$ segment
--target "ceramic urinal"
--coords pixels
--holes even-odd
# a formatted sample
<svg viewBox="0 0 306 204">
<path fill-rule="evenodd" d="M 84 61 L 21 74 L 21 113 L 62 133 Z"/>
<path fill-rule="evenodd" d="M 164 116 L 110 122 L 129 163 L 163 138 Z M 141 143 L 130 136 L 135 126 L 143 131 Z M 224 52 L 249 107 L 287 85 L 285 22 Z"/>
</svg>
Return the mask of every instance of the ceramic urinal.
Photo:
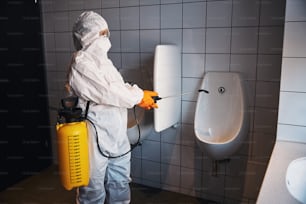
<svg viewBox="0 0 306 204">
<path fill-rule="evenodd" d="M 198 95 L 195 114 L 194 129 L 198 146 L 199 145 L 200 149 L 206 152 L 215 160 L 220 160 L 227 159 L 237 151 L 242 144 L 248 133 L 248 123 L 249 125 L 247 110 L 246 97 L 244 89 L 244 83 L 238 73 L 228 72 L 207 72 L 205 75 L 200 89 Z"/>
</svg>

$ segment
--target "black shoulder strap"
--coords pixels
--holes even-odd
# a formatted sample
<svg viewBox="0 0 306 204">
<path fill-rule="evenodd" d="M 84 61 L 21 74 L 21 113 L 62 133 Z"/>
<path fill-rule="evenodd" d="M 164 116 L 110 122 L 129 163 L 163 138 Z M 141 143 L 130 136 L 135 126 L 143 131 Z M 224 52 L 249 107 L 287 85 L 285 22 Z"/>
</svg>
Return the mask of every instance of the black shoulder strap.
<svg viewBox="0 0 306 204">
<path fill-rule="evenodd" d="M 90 101 L 87 101 L 85 112 L 85 119 L 87 119 L 88 109 L 89 109 Z"/>
</svg>

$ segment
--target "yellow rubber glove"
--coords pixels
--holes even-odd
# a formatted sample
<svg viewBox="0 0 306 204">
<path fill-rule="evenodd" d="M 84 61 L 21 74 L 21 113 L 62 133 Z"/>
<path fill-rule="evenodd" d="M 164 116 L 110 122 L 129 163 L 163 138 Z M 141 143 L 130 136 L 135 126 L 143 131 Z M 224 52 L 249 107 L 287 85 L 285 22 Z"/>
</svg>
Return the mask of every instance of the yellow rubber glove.
<svg viewBox="0 0 306 204">
<path fill-rule="evenodd" d="M 158 93 L 154 91 L 145 90 L 143 91 L 144 93 L 143 98 L 141 102 L 138 104 L 137 104 L 138 106 L 147 110 L 149 110 L 153 108 L 158 108 L 158 105 L 157 105 L 152 97 L 154 96 L 158 96 Z"/>
</svg>

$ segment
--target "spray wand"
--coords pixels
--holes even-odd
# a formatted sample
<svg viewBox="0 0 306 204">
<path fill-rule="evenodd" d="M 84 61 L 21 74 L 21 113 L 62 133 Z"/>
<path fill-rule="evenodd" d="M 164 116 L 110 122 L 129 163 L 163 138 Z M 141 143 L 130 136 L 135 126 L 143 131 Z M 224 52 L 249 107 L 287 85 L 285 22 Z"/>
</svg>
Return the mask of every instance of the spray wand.
<svg viewBox="0 0 306 204">
<path fill-rule="evenodd" d="M 193 93 L 191 90 L 190 92 L 186 92 L 181 94 L 173 95 L 166 96 L 164 97 L 156 96 L 152 96 L 153 99 L 155 103 L 159 100 L 168 98 L 181 96 Z M 204 89 L 199 89 L 198 92 L 204 92 L 208 94 L 210 92 Z"/>
</svg>

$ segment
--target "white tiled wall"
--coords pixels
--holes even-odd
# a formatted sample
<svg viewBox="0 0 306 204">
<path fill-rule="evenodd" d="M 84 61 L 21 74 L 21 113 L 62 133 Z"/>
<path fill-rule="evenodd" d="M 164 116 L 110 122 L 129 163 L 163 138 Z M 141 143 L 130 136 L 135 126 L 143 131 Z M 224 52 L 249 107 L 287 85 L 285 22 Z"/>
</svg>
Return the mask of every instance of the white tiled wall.
<svg viewBox="0 0 306 204">
<path fill-rule="evenodd" d="M 306 1 L 302 0 L 287 0 L 285 24 L 285 29 L 283 55 L 281 77 L 281 81 L 278 124 L 277 135 L 277 139 L 280 140 L 292 141 L 306 143 L 306 82 L 305 78 L 306 74 Z"/>
<path fill-rule="evenodd" d="M 63 96 L 63 85 L 71 54 L 74 50 L 71 35 L 71 28 L 75 19 L 82 11 L 91 9 L 101 14 L 108 22 L 111 34 L 112 47 L 109 55 L 118 69 L 138 69 L 150 76 L 153 67 L 154 49 L 155 45 L 171 43 L 176 44 L 181 48 L 182 60 L 182 91 L 192 93 L 182 97 L 182 108 L 181 125 L 176 129 L 170 128 L 160 133 L 153 133 L 138 147 L 132 153 L 132 177 L 134 182 L 195 196 L 224 203 L 254 203 L 256 199 L 275 140 L 277 124 L 280 78 L 285 0 L 42 0 L 42 7 L 46 63 L 47 69 L 49 97 L 51 106 L 58 108 L 60 98 Z M 208 71 L 237 71 L 242 73 L 247 86 L 250 121 L 249 137 L 239 152 L 228 162 L 219 163 L 217 171 L 218 176 L 212 176 L 212 161 L 205 153 L 200 151 L 195 142 L 193 123 L 197 95 L 197 90 L 201 83 L 203 75 Z M 303 73 L 298 63 L 305 63 L 300 59 L 295 61 L 294 68 L 289 64 L 287 69 L 294 69 L 296 74 L 302 78 Z M 298 50 L 290 48 L 291 44 L 287 44 L 287 53 L 291 51 L 300 54 L 306 46 L 298 41 Z M 303 38 L 303 26 L 297 26 L 298 30 L 285 34 Z M 302 134 L 306 130 L 299 126 L 289 126 L 294 132 Z M 305 24 L 301 19 L 305 20 L 305 16 L 299 16 L 299 22 L 292 22 L 292 27 Z M 56 112 L 51 109 L 51 126 L 56 124 Z M 288 87 L 296 89 L 296 85 L 289 83 L 282 83 L 282 87 Z M 298 14 L 292 11 L 289 18 L 293 18 Z M 284 64 L 288 63 L 296 58 L 289 57 Z M 281 124 L 278 128 L 286 128 L 288 124 Z M 54 144 L 54 157 L 56 162 L 56 148 Z M 302 92 L 303 85 L 298 88 L 297 92 Z M 301 5 L 293 5 L 299 9 Z M 284 107 L 286 101 L 281 101 Z M 287 128 L 285 132 L 292 131 Z M 289 79 L 292 75 L 285 76 Z"/>
</svg>

